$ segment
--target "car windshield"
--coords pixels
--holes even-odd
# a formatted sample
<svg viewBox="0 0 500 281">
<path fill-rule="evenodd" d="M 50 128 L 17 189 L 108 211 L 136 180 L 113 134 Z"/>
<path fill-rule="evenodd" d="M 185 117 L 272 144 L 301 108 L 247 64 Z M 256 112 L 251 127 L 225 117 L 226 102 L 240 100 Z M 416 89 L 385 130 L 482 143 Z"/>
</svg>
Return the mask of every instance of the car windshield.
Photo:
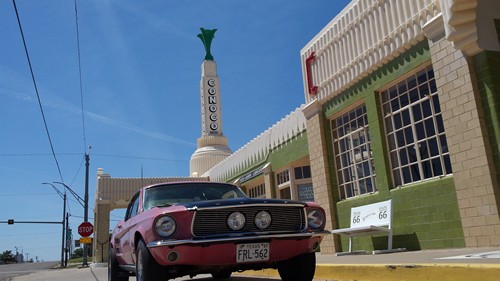
<svg viewBox="0 0 500 281">
<path fill-rule="evenodd" d="M 144 211 L 154 207 L 158 207 L 171 205 L 179 203 L 214 200 L 236 198 L 246 198 L 247 196 L 237 187 L 229 184 L 211 183 L 185 183 L 181 184 L 176 184 L 160 185 L 146 189 L 144 195 Z"/>
</svg>

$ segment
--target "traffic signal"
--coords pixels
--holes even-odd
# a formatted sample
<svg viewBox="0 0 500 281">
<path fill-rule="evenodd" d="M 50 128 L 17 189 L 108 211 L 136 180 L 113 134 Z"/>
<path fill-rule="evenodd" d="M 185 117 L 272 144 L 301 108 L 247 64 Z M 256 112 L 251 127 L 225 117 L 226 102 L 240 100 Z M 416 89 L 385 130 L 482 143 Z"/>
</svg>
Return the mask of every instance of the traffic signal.
<svg viewBox="0 0 500 281">
<path fill-rule="evenodd" d="M 10 225 L 14 224 L 14 219 L 8 219 L 8 224 Z"/>
</svg>

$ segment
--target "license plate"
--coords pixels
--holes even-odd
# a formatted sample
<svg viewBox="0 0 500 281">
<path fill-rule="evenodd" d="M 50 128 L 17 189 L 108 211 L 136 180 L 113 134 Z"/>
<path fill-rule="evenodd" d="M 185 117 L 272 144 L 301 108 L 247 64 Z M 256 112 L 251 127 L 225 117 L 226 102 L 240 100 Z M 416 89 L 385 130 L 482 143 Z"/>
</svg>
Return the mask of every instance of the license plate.
<svg viewBox="0 0 500 281">
<path fill-rule="evenodd" d="M 251 262 L 256 261 L 265 261 L 269 260 L 270 250 L 269 243 L 253 243 L 251 244 L 238 244 L 236 248 L 236 259 L 237 263 Z"/>
</svg>

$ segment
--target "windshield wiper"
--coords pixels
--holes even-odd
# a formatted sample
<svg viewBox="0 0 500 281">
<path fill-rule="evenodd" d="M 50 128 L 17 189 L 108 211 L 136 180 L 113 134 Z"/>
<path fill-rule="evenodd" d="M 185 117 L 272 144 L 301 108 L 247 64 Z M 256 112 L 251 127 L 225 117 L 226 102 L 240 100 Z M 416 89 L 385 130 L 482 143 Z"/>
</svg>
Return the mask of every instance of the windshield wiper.
<svg viewBox="0 0 500 281">
<path fill-rule="evenodd" d="M 159 207 L 157 208 L 168 207 L 173 206 L 173 204 L 168 203 L 164 203 L 162 204 L 155 205 L 151 208 Z"/>
</svg>

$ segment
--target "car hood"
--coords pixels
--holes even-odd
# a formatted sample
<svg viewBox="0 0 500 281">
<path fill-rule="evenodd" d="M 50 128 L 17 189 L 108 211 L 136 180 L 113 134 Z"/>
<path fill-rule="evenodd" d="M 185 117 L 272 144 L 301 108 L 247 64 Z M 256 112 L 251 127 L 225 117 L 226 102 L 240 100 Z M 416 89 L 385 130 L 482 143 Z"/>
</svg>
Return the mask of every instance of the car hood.
<svg viewBox="0 0 500 281">
<path fill-rule="evenodd" d="M 263 199 L 257 198 L 237 198 L 233 199 L 227 199 L 217 200 L 201 201 L 185 203 L 178 204 L 184 206 L 188 209 L 206 208 L 215 207 L 219 207 L 240 206 L 256 204 L 282 205 L 297 205 L 307 206 L 307 204 L 303 202 L 291 200 L 276 199 L 262 198 Z"/>
</svg>

